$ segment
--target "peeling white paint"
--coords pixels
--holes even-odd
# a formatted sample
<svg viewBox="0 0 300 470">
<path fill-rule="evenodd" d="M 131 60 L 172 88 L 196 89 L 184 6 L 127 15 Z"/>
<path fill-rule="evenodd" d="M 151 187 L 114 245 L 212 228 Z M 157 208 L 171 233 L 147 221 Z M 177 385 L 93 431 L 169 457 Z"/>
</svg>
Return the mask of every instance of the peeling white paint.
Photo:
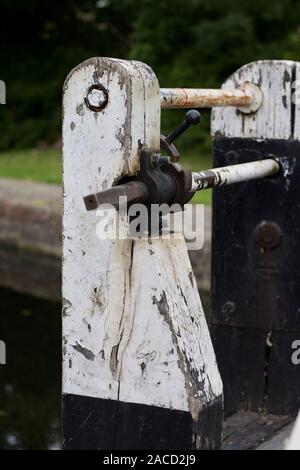
<svg viewBox="0 0 300 470">
<path fill-rule="evenodd" d="M 64 98 L 64 197 L 63 296 L 67 300 L 64 305 L 63 328 L 64 342 L 63 393 L 67 393 L 146 404 L 188 411 L 196 418 L 201 408 L 222 395 L 222 385 L 201 303 L 185 246 L 184 240 L 98 240 L 96 231 L 99 220 L 95 212 L 86 212 L 82 198 L 87 194 L 108 188 L 123 175 L 136 173 L 138 166 L 138 147 L 142 144 L 155 149 L 159 149 L 160 129 L 160 106 L 159 85 L 153 72 L 145 64 L 109 59 L 93 59 L 84 63 L 73 71 L 66 82 Z M 95 80 L 108 89 L 108 104 L 102 112 L 95 114 L 86 107 L 83 100 L 86 90 Z"/>
<path fill-rule="evenodd" d="M 211 134 L 215 136 L 264 139 L 299 139 L 300 134 L 299 117 L 300 102 L 296 107 L 295 116 L 292 104 L 293 92 L 293 83 L 299 72 L 299 64 L 291 61 L 267 61 L 262 61 L 254 62 L 244 66 L 234 73 L 222 86 L 222 90 L 230 90 L 240 87 L 247 82 L 258 86 L 262 92 L 263 98 L 261 106 L 257 112 L 249 115 L 243 114 L 233 107 L 227 107 L 213 108 L 212 112 L 211 127 Z"/>
</svg>

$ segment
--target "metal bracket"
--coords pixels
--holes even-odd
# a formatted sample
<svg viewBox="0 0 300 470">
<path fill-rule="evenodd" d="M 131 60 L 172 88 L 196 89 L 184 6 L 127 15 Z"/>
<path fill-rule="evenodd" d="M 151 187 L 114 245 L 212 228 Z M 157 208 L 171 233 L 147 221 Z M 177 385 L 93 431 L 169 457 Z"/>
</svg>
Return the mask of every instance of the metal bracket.
<svg viewBox="0 0 300 470">
<path fill-rule="evenodd" d="M 152 204 L 166 205 L 178 204 L 182 206 L 195 194 L 190 190 L 192 181 L 191 172 L 184 170 L 180 164 L 171 162 L 170 158 L 166 157 L 161 157 L 156 150 L 146 149 L 140 151 L 140 171 L 138 175 L 132 178 L 125 178 L 119 181 L 117 185 L 107 190 L 101 192 L 88 195 L 83 198 L 87 210 L 95 210 L 102 204 L 110 204 L 117 208 L 120 206 L 120 197 L 127 197 L 127 205 L 129 206 L 135 203 L 141 203 L 151 207 Z"/>
</svg>

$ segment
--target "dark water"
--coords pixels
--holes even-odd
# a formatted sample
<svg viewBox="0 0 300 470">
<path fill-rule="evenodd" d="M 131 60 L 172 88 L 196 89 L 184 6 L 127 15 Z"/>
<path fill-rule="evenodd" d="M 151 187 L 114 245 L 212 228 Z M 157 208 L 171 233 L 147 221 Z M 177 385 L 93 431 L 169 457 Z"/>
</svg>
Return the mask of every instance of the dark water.
<svg viewBox="0 0 300 470">
<path fill-rule="evenodd" d="M 35 299 L 29 296 L 21 295 L 9 290 L 0 289 L 0 339 L 6 343 L 6 365 L 0 365 L 0 449 L 59 449 L 61 445 L 60 415 L 61 385 L 61 306 L 57 303 Z M 203 305 L 207 313 L 209 310 L 209 296 L 202 296 Z"/>
<path fill-rule="evenodd" d="M 17 294 L 9 290 L 0 289 L 0 339 L 6 343 L 6 365 L 0 365 L 0 449 L 47 449 L 60 448 L 60 407 L 61 385 L 61 316 L 60 304 L 48 301 L 38 300 L 31 297 Z"/>
</svg>

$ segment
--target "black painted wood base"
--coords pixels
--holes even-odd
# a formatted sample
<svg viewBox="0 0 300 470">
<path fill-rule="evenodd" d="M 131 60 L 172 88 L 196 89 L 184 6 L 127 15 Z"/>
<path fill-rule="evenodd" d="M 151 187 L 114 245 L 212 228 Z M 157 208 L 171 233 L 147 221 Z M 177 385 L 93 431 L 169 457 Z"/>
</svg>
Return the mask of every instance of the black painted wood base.
<svg viewBox="0 0 300 470">
<path fill-rule="evenodd" d="M 230 415 L 242 409 L 285 415 L 298 413 L 300 405 L 300 366 L 292 363 L 292 342 L 300 338 L 300 141 L 214 138 L 214 166 L 217 167 L 262 159 L 271 155 L 282 159 L 282 169 L 278 177 L 246 182 L 215 189 L 213 199 L 212 287 L 212 337 L 224 388 L 225 414 Z"/>
<path fill-rule="evenodd" d="M 64 394 L 63 399 L 63 435 L 64 449 L 76 449 L 129 450 L 186 450 L 199 448 L 204 449 L 221 449 L 222 413 L 222 398 L 217 400 L 202 411 L 196 424 L 192 419 L 191 415 L 187 412 L 140 404 L 119 402 L 114 400 L 103 399 L 69 394 Z"/>
</svg>

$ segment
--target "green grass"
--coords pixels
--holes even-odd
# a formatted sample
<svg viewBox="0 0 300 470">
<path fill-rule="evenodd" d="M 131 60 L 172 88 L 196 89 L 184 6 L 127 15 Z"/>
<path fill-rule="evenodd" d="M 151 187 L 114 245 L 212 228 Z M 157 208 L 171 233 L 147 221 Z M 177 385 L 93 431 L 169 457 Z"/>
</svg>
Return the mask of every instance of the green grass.
<svg viewBox="0 0 300 470">
<path fill-rule="evenodd" d="M 61 184 L 61 152 L 58 150 L 38 150 L 34 149 L 32 150 L 0 152 L 0 177 L 37 181 Z M 181 162 L 184 167 L 196 171 L 211 168 L 211 157 L 208 153 L 198 152 L 190 152 L 186 154 L 181 158 Z M 193 203 L 201 203 L 207 205 L 211 205 L 211 190 L 205 190 L 196 193 L 192 200 Z"/>
<path fill-rule="evenodd" d="M 193 152 L 185 154 L 181 158 L 181 163 L 184 167 L 193 171 L 200 171 L 206 169 L 212 168 L 212 159 L 210 153 L 196 152 L 198 153 Z M 195 204 L 200 204 L 211 205 L 211 201 L 212 193 L 211 189 L 207 189 L 202 191 L 196 192 L 191 202 Z"/>
<path fill-rule="evenodd" d="M 12 178 L 26 180 L 39 181 L 51 183 L 61 183 L 61 152 L 58 150 L 38 150 L 34 149 L 32 150 L 0 152 L 0 177 Z"/>
</svg>

